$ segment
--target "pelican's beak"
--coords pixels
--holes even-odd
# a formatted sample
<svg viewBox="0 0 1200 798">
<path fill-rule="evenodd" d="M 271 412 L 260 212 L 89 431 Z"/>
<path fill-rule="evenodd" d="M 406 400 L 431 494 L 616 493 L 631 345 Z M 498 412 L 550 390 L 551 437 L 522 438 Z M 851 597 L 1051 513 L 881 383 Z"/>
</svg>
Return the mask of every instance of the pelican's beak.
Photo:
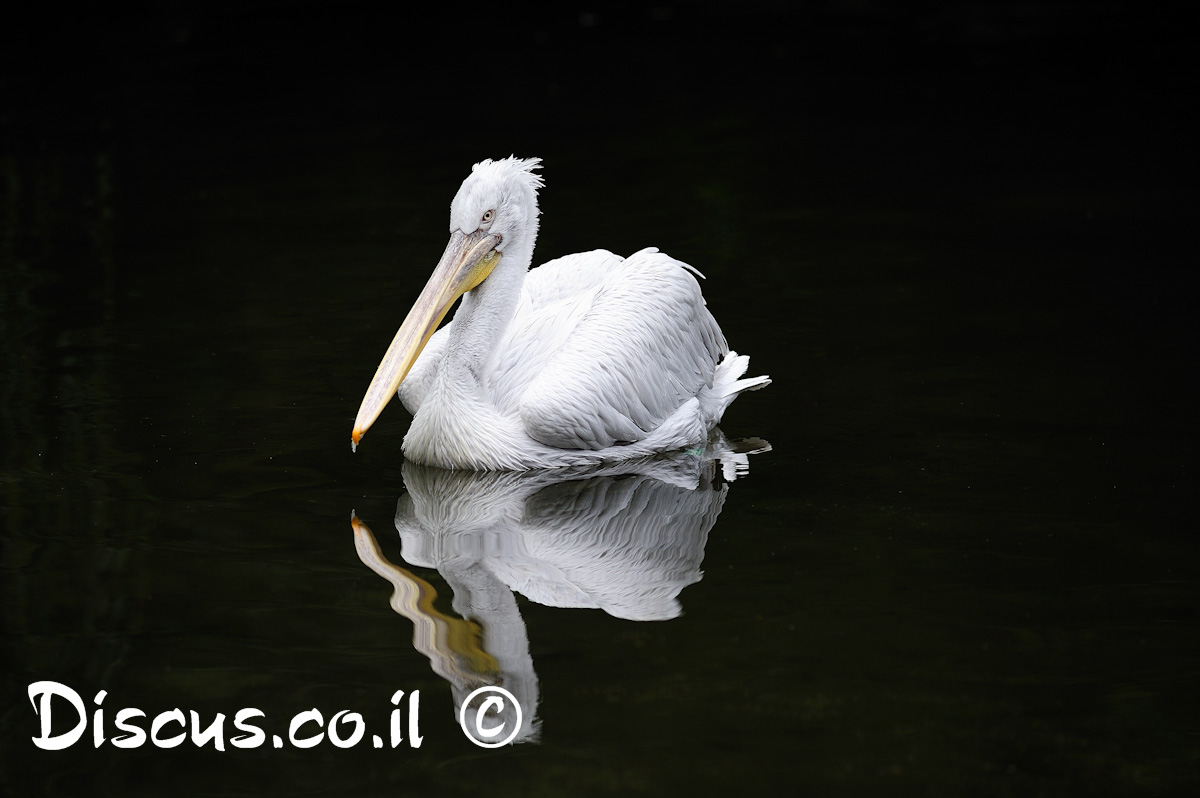
<svg viewBox="0 0 1200 798">
<path fill-rule="evenodd" d="M 460 296 L 479 285 L 493 270 L 500 261 L 501 253 L 494 248 L 502 241 L 500 236 L 478 231 L 468 235 L 455 231 L 452 236 L 443 255 L 428 282 L 397 333 L 378 368 L 359 409 L 352 434 L 352 446 L 356 447 L 361 438 L 378 417 L 397 390 L 413 364 L 449 309 Z"/>
</svg>

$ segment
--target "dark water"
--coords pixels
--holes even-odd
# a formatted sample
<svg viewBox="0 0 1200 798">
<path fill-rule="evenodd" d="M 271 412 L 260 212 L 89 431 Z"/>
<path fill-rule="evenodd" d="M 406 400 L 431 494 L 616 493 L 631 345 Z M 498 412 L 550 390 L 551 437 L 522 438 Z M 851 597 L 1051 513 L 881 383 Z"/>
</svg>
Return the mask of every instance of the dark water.
<svg viewBox="0 0 1200 798">
<path fill-rule="evenodd" d="M 831 4 L 821 12 L 692 17 L 663 8 L 648 17 L 565 13 L 537 24 L 474 28 L 455 16 L 400 36 L 360 9 L 332 18 L 318 6 L 201 12 L 181 5 L 128 18 L 45 20 L 42 35 L 7 55 L 0 193 L 0 343 L 3 485 L 1 792 L 16 794 L 668 794 L 1169 794 L 1195 789 L 1200 758 L 1193 300 L 1184 278 L 1196 263 L 1192 87 L 1181 76 L 1175 22 L 1051 5 L 1040 12 L 949 6 L 891 15 Z M 734 403 L 722 427 L 731 440 L 759 436 L 773 444 L 736 482 L 694 472 L 695 491 L 642 475 L 553 484 L 451 485 L 401 467 L 406 412 L 392 405 L 355 455 L 347 446 L 351 421 L 379 357 L 444 246 L 447 205 L 473 161 L 515 153 L 545 158 L 538 260 L 597 246 L 626 254 L 654 244 L 704 271 L 706 296 L 732 345 L 775 383 Z M 466 741 L 454 716 L 466 675 L 501 671 L 534 698 L 538 741 L 487 751 Z M 105 689 L 105 742 L 43 752 L 27 686 L 45 679 L 71 686 L 87 706 Z M 479 496 L 502 495 L 536 531 L 506 538 L 492 527 L 396 535 L 397 500 L 423 489 L 445 517 Z M 647 536 L 660 506 L 696 521 L 662 537 L 665 567 L 595 560 L 595 533 L 563 531 L 563 519 L 609 511 Z M 116 712 L 226 714 L 226 747 L 114 748 Z M 536 579 L 520 592 L 515 548 L 574 574 L 551 585 L 607 583 L 625 577 L 654 600 L 592 589 L 593 609 L 539 604 Z M 361 712 L 368 734 L 355 748 L 288 743 L 288 720 L 308 709 Z M 436 597 L 403 617 L 388 606 L 393 587 L 359 557 L 350 511 L 370 527 L 397 583 Z M 419 691 L 422 746 L 375 749 L 397 690 Z M 233 748 L 233 714 L 251 706 L 284 747 Z M 457 643 L 421 644 L 422 629 L 449 629 Z M 36 67 L 21 57 L 45 45 L 60 55 Z"/>
</svg>

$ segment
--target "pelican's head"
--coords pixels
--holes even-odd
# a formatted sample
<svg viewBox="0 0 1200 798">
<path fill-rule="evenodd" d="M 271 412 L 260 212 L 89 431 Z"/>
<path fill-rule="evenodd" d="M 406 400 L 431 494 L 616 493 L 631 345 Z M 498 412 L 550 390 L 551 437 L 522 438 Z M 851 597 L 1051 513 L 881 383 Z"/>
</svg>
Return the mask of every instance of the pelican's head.
<svg viewBox="0 0 1200 798">
<path fill-rule="evenodd" d="M 523 159 L 511 157 L 494 161 L 488 159 L 474 165 L 472 172 L 461 185 L 451 204 L 450 233 L 468 236 L 477 232 L 485 232 L 497 238 L 496 251 L 503 254 L 513 241 L 529 242 L 536 233 L 538 222 L 537 190 L 543 186 L 542 178 L 533 172 L 540 164 L 539 158 Z"/>
<path fill-rule="evenodd" d="M 533 172 L 541 160 L 510 157 L 499 161 L 485 160 L 476 164 L 451 203 L 450 240 L 433 274 L 400 328 L 377 370 L 359 409 L 352 434 L 352 442 L 356 445 L 390 400 L 447 312 L 458 298 L 482 283 L 496 268 L 505 253 L 520 250 L 527 266 L 537 228 L 537 189 L 542 186 L 542 179 Z"/>
</svg>

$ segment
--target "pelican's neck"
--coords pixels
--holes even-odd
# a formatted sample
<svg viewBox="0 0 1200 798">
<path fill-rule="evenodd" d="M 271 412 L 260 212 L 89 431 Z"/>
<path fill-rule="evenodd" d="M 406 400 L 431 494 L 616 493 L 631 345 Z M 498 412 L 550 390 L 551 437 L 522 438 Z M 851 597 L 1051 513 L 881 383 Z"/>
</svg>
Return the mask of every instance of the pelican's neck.
<svg viewBox="0 0 1200 798">
<path fill-rule="evenodd" d="M 494 270 L 480 285 L 463 295 L 460 306 L 456 312 L 441 370 L 444 377 L 461 383 L 464 378 L 476 384 L 514 317 L 527 271 L 530 267 L 536 233 L 526 230 L 526 234 L 512 237 L 503 251 L 501 260 Z"/>
</svg>

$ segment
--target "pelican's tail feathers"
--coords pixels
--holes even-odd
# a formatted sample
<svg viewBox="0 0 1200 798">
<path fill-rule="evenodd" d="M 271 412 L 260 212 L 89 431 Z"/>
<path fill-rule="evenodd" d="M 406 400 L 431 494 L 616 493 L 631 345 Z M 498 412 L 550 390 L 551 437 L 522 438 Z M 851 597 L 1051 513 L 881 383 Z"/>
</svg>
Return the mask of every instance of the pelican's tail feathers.
<svg viewBox="0 0 1200 798">
<path fill-rule="evenodd" d="M 713 391 L 722 398 L 728 397 L 731 402 L 733 397 L 744 391 L 757 390 L 771 383 L 770 377 L 764 375 L 751 378 L 739 379 L 749 368 L 749 357 L 731 350 L 718 365 L 714 375 Z"/>
<path fill-rule="evenodd" d="M 726 408 L 741 392 L 757 390 L 770 384 L 771 380 L 766 375 L 749 378 L 742 378 L 749 366 L 749 357 L 731 350 L 716 367 L 712 387 L 703 393 L 701 398 L 711 425 L 715 425 L 720 419 Z"/>
<path fill-rule="evenodd" d="M 757 377 L 738 380 L 729 387 L 725 395 L 730 396 L 735 396 L 745 391 L 751 391 L 758 390 L 771 384 L 771 379 L 765 375 L 761 375 Z"/>
</svg>

